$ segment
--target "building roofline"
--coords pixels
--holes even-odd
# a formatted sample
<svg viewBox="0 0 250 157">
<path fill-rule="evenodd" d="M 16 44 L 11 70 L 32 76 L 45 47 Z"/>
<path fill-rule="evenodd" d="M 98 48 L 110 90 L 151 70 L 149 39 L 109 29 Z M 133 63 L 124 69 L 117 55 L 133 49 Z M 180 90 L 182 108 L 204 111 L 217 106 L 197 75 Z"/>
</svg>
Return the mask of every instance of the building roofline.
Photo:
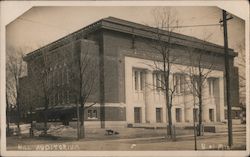
<svg viewBox="0 0 250 157">
<path fill-rule="evenodd" d="M 148 26 L 141 24 L 125 20 L 113 17 L 108 17 L 102 20 L 108 22 L 117 24 L 126 26 L 132 28 L 132 29 L 136 29 L 140 30 L 149 31 L 152 33 L 161 33 L 159 34 L 162 35 L 168 36 L 168 32 L 165 30 L 161 30 L 158 32 L 159 30 L 158 28 L 153 28 L 155 27 Z M 219 51 L 223 51 L 224 54 L 224 46 L 223 46 L 213 43 L 205 41 L 202 40 L 195 37 L 190 36 L 178 33 L 172 32 L 171 31 L 171 36 L 174 38 L 189 41 L 194 42 L 199 44 L 203 44 L 206 46 L 212 47 L 216 47 L 218 49 L 222 49 Z M 235 56 L 237 56 L 237 53 L 234 52 L 234 50 L 229 48 L 230 55 Z M 146 37 L 150 38 L 149 36 Z M 181 44 L 179 43 L 178 43 L 176 44 Z M 106 26 L 105 28 L 107 28 Z M 128 31 L 127 33 L 129 33 Z M 130 33 L 132 33 L 131 31 Z"/>
<path fill-rule="evenodd" d="M 149 26 L 121 19 L 109 16 L 109 17 L 101 19 L 82 28 L 65 36 L 58 39 L 27 54 L 26 55 L 24 58 L 24 60 L 28 60 L 32 55 L 33 56 L 38 52 L 39 52 L 44 49 L 54 46 L 59 43 L 68 41 L 66 40 L 70 38 L 72 38 L 71 39 L 78 35 L 82 35 L 80 33 L 84 32 L 88 33 L 99 30 L 99 29 L 103 28 L 106 29 L 110 29 L 104 25 L 104 22 L 106 22 L 121 25 L 134 29 L 145 31 L 149 31 L 152 33 L 156 33 L 159 29 Z M 201 44 L 202 43 L 210 47 L 214 47 L 218 48 L 222 50 L 224 49 L 224 47 L 210 42 L 204 42 L 203 40 L 193 37 L 177 33 L 173 32 L 172 33 L 173 37 Z M 238 55 L 232 50 L 234 49 L 229 49 L 230 53 L 231 51 L 230 55 L 234 56 L 234 57 Z M 163 30 L 160 30 L 162 35 L 167 35 L 167 31 Z M 125 33 L 134 33 L 128 31 Z M 122 31 L 117 29 L 117 31 L 123 32 Z M 140 36 L 144 37 L 141 35 L 140 35 Z"/>
</svg>

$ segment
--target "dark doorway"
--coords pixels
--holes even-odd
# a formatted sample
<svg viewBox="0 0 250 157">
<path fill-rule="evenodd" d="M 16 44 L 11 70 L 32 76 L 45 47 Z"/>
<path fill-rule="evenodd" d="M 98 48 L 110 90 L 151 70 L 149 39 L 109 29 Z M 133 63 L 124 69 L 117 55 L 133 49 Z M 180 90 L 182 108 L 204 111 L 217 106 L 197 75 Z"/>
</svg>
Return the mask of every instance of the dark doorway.
<svg viewBox="0 0 250 157">
<path fill-rule="evenodd" d="M 141 108 L 139 107 L 135 107 L 134 110 L 134 122 L 137 123 L 141 123 Z"/>
<path fill-rule="evenodd" d="M 162 121 L 162 108 L 156 108 L 156 121 L 157 123 L 161 123 Z"/>
</svg>

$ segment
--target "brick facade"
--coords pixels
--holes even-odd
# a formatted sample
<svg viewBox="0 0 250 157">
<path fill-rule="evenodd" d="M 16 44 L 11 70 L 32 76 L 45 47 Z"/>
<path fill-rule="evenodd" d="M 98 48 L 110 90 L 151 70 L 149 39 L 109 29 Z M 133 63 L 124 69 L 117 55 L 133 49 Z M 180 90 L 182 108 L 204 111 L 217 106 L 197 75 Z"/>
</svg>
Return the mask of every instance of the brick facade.
<svg viewBox="0 0 250 157">
<path fill-rule="evenodd" d="M 49 69 L 50 73 L 55 72 L 49 86 L 52 90 L 49 90 L 50 99 L 47 103 L 50 110 L 59 106 L 61 107 L 60 109 L 70 106 L 73 108 L 72 115 L 74 115 L 76 95 L 79 80 L 69 76 L 79 74 L 77 67 L 77 58 L 82 55 L 88 53 L 93 62 L 97 64 L 95 82 L 91 93 L 88 102 L 94 102 L 99 104 L 90 108 L 96 110 L 97 116 L 95 120 L 99 121 L 102 111 L 106 121 L 127 121 L 126 114 L 126 104 L 126 79 L 133 79 L 125 77 L 125 57 L 130 57 L 151 60 L 156 56 L 155 51 L 150 45 L 154 40 L 155 29 L 150 27 L 110 17 L 98 21 L 69 35 L 26 55 L 25 60 L 27 63 L 28 73 L 27 77 L 31 80 L 29 86 L 33 89 L 30 96 L 36 99 L 31 102 L 22 104 L 25 105 L 30 104 L 40 112 L 43 108 L 45 103 L 42 83 L 41 78 L 43 78 L 42 71 Z M 186 51 L 188 48 L 192 48 L 197 54 L 203 53 L 204 62 L 204 66 L 213 62 L 213 69 L 224 72 L 224 51 L 223 47 L 207 42 L 204 43 L 198 39 L 180 34 L 174 33 L 172 41 L 174 46 L 171 51 L 171 55 L 177 57 L 173 64 L 190 65 Z M 230 48 L 230 64 L 232 70 L 233 68 L 234 58 L 237 54 Z M 232 98 L 234 105 L 238 105 L 238 91 L 234 90 Z M 232 79 L 233 88 L 238 89 L 238 79 Z M 92 121 L 88 117 L 88 110 L 86 110 L 85 119 Z M 112 106 L 101 108 L 107 104 L 114 104 Z M 237 71 L 231 76 L 238 76 Z M 163 36 L 167 36 L 163 30 L 162 32 Z M 125 106 L 119 105 L 124 103 Z M 56 79 L 58 82 L 54 82 Z"/>
</svg>

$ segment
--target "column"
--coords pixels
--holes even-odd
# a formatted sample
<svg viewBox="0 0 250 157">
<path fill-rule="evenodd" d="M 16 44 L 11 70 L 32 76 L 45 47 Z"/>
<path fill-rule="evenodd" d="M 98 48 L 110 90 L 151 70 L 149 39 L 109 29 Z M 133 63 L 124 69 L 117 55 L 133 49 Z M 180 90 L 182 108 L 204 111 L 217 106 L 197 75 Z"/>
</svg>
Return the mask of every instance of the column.
<svg viewBox="0 0 250 157">
<path fill-rule="evenodd" d="M 151 71 L 147 70 L 146 72 L 145 89 L 145 95 L 144 93 L 145 99 L 145 109 L 146 113 L 145 115 L 145 119 L 147 123 L 155 123 L 156 121 L 156 112 L 155 105 L 153 101 L 153 76 Z"/>
</svg>

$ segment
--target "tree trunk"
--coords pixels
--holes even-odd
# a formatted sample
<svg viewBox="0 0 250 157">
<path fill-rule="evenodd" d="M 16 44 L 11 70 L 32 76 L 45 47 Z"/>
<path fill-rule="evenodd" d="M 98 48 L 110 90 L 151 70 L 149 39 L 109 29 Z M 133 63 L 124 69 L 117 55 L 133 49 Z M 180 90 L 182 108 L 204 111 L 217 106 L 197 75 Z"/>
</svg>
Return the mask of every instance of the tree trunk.
<svg viewBox="0 0 250 157">
<path fill-rule="evenodd" d="M 80 138 L 78 139 L 84 139 L 85 137 L 85 133 L 84 118 L 84 107 L 85 106 L 81 105 L 80 112 L 80 131 L 79 135 L 80 133 Z"/>
<path fill-rule="evenodd" d="M 195 115 L 194 114 L 195 106 L 194 104 L 193 115 L 193 122 L 194 136 L 194 150 L 197 150 L 197 132 L 196 134 L 197 130 L 195 123 Z"/>
<path fill-rule="evenodd" d="M 76 110 L 77 114 L 77 140 L 81 139 L 80 138 L 80 116 L 79 109 L 79 105 L 76 98 L 76 104 L 77 112 Z"/>
<path fill-rule="evenodd" d="M 6 120 L 7 126 L 6 135 L 9 136 L 10 136 L 10 127 L 9 126 L 10 120 L 9 116 L 10 118 L 9 113 L 9 105 L 7 95 L 6 97 Z"/>
<path fill-rule="evenodd" d="M 85 137 L 85 131 L 84 120 L 80 127 L 80 139 L 84 139 Z"/>
<path fill-rule="evenodd" d="M 46 104 L 44 112 L 44 134 L 47 135 L 48 126 L 47 123 L 48 119 L 47 112 L 48 112 L 48 108 L 47 104 Z"/>
<path fill-rule="evenodd" d="M 20 106 L 18 101 L 17 104 L 17 134 L 20 135 Z"/>
<path fill-rule="evenodd" d="M 34 136 L 33 127 L 33 119 L 32 110 L 32 106 L 30 109 L 30 137 L 33 137 Z"/>
<path fill-rule="evenodd" d="M 47 114 L 45 110 L 44 115 L 44 133 L 46 136 L 47 132 L 47 126 L 48 128 L 47 123 Z"/>
<path fill-rule="evenodd" d="M 173 138 L 172 134 L 173 136 L 172 129 L 172 120 L 171 107 L 168 106 L 167 109 L 168 107 L 168 122 L 169 132 L 168 130 L 170 138 L 172 139 Z"/>
<path fill-rule="evenodd" d="M 201 131 L 202 123 L 202 94 L 199 94 L 199 119 L 198 132 L 198 136 L 201 136 L 202 134 L 202 129 Z"/>
</svg>

